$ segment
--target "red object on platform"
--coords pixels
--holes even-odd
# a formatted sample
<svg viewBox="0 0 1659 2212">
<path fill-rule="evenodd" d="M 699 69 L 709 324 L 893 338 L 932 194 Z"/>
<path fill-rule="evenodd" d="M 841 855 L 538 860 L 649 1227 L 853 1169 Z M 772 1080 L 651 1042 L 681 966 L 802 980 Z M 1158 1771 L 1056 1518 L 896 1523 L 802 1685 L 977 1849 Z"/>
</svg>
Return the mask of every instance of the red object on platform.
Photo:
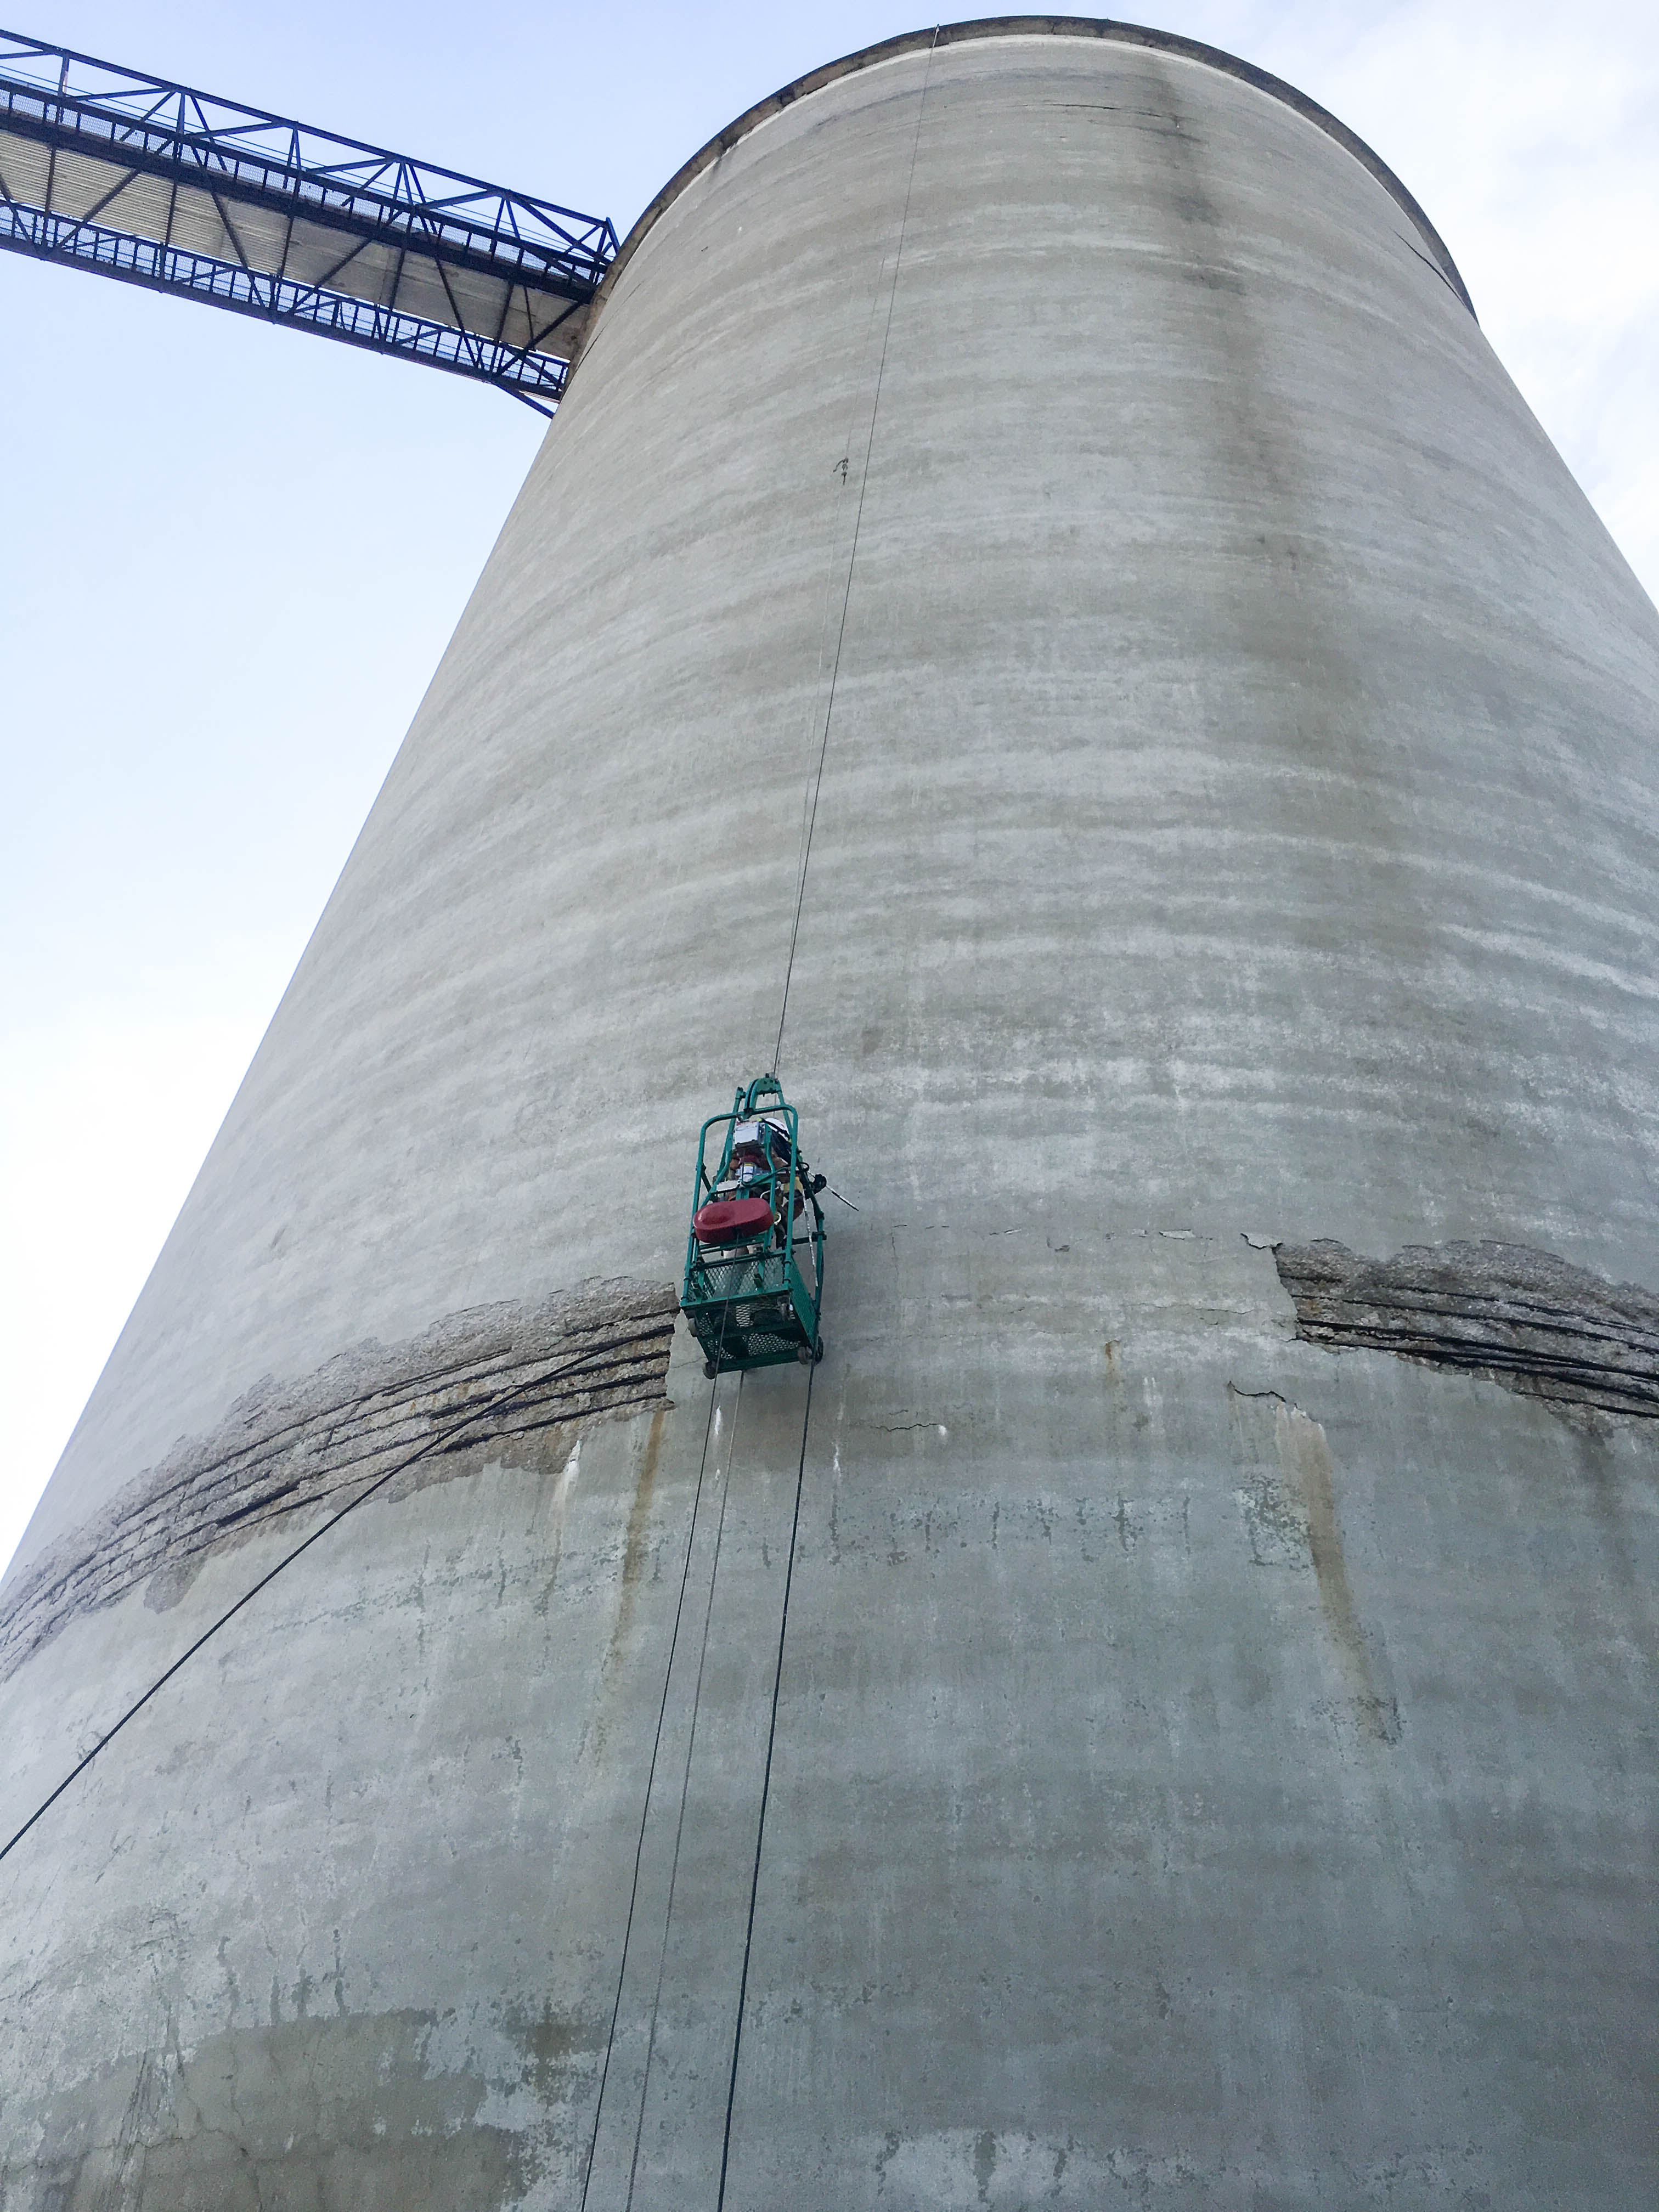
<svg viewBox="0 0 1659 2212">
<path fill-rule="evenodd" d="M 693 1231 L 700 1244 L 721 1244 L 747 1241 L 769 1230 L 773 1220 L 772 1206 L 767 1200 L 757 1197 L 713 1200 L 701 1207 L 693 1217 Z"/>
</svg>

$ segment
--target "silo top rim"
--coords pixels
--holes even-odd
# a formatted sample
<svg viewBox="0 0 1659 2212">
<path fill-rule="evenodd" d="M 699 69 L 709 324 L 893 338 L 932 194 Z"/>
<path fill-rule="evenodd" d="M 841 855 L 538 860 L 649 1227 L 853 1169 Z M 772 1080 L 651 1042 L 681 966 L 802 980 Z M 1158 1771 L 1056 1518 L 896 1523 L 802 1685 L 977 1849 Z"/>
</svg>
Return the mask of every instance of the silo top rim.
<svg viewBox="0 0 1659 2212">
<path fill-rule="evenodd" d="M 982 40 L 1048 36 L 1100 40 L 1167 52 L 1230 75 L 1287 105 L 1341 145 L 1372 174 L 1409 217 L 1429 249 L 1434 264 L 1473 316 L 1473 303 L 1449 252 L 1418 202 L 1378 155 L 1340 120 L 1285 81 L 1233 55 L 1176 33 L 1107 19 L 1041 15 L 976 19 L 900 35 L 822 65 L 757 103 L 714 136 L 677 172 L 633 224 L 605 277 L 600 301 L 613 289 L 615 278 L 660 216 L 695 178 L 769 118 L 842 77 L 915 51 Z"/>
</svg>

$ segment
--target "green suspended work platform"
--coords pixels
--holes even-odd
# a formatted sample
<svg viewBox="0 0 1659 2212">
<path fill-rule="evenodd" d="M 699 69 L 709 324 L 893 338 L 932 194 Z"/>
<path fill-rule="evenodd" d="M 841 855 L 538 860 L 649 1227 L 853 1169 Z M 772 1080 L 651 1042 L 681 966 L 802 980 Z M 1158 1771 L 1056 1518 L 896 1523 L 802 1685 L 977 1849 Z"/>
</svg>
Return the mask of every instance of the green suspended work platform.
<svg viewBox="0 0 1659 2212">
<path fill-rule="evenodd" d="M 819 1326 L 825 1219 L 817 1199 L 826 1178 L 812 1175 L 799 1152 L 798 1116 L 775 1076 L 768 1073 L 738 1090 L 732 1111 L 706 1120 L 700 1135 L 681 1310 L 704 1352 L 707 1375 L 795 1361 L 809 1364 L 823 1356 Z"/>
</svg>

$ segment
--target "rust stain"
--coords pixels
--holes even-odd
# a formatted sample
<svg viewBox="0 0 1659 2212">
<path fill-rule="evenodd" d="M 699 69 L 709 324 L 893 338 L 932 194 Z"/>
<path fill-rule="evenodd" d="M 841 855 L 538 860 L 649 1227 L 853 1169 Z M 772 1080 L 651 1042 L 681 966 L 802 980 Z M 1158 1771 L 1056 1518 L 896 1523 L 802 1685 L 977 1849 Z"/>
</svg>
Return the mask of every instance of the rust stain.
<svg viewBox="0 0 1659 2212">
<path fill-rule="evenodd" d="M 612 1652 L 623 1643 L 631 1627 L 637 1589 L 643 1576 L 647 1553 L 647 1531 L 668 1408 L 660 1407 L 653 1416 L 628 1522 L 622 1568 L 620 1603 L 611 1643 Z"/>
<path fill-rule="evenodd" d="M 599 1670 L 600 1701 L 592 1723 L 592 1756 L 602 1759 L 608 1738 L 611 1695 L 615 1688 L 618 1662 L 633 1623 L 637 1596 L 649 1554 L 648 1526 L 670 1404 L 654 1412 L 641 1459 L 625 1535 L 617 1613 Z"/>
<path fill-rule="evenodd" d="M 1366 1638 L 1349 1578 L 1337 1514 L 1334 1463 L 1322 1425 L 1281 1398 L 1276 1407 L 1275 1439 L 1283 1471 L 1299 1492 L 1306 1518 L 1307 1539 L 1324 1617 L 1351 1696 L 1365 1733 L 1383 1742 L 1397 1741 L 1400 1734 L 1397 1706 L 1392 1696 L 1384 1694 L 1376 1680 Z"/>
<path fill-rule="evenodd" d="M 1348 1571 L 1339 1516 L 1335 1464 L 1323 1426 L 1277 1390 L 1245 1391 L 1228 1383 L 1230 1417 L 1241 1467 L 1249 1486 L 1238 1492 L 1253 1562 L 1266 1570 L 1314 1573 L 1324 1627 L 1361 1730 L 1371 1741 L 1390 1744 L 1400 1740 L 1400 1720 L 1385 1650 L 1364 1626 Z"/>
</svg>

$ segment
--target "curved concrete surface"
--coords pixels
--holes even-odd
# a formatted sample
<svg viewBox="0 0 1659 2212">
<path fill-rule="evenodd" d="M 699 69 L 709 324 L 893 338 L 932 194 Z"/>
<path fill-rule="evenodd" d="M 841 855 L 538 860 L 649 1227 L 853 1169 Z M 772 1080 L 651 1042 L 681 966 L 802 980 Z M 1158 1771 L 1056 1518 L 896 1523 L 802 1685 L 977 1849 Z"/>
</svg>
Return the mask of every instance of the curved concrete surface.
<svg viewBox="0 0 1659 2212">
<path fill-rule="evenodd" d="M 633 252 L 662 213 L 690 183 L 761 125 L 796 101 L 864 69 L 918 52 L 930 53 L 959 43 L 1038 36 L 1097 40 L 1200 62 L 1285 102 L 1346 149 L 1395 198 L 1449 283 L 1473 312 L 1467 288 L 1443 241 L 1413 195 L 1368 145 L 1334 115 L 1283 80 L 1218 48 L 1157 28 L 1104 19 L 1029 16 L 976 19 L 919 30 L 848 54 L 808 74 L 757 103 L 719 132 L 682 166 L 633 224 L 613 262 L 598 307 L 612 294 Z M 591 327 L 592 313 L 581 319 L 584 331 Z"/>
<path fill-rule="evenodd" d="M 1021 28 L 879 58 L 781 106 L 684 184 L 636 243 L 417 720 L 9 1577 L 0 1630 L 7 1832 L 193 1640 L 320 1529 L 117 1735 L 5 1859 L 0 2117 L 10 2204 L 620 2207 L 1629 2207 L 1656 2188 L 1653 1799 L 1659 621 L 1392 193 L 1286 100 L 1190 55 Z M 708 1383 L 682 1331 L 663 1372 L 696 1127 L 775 1054 L 809 817 L 812 825 L 781 1055 L 812 1158 L 858 1210 L 834 1207 L 822 1368 Z"/>
</svg>

